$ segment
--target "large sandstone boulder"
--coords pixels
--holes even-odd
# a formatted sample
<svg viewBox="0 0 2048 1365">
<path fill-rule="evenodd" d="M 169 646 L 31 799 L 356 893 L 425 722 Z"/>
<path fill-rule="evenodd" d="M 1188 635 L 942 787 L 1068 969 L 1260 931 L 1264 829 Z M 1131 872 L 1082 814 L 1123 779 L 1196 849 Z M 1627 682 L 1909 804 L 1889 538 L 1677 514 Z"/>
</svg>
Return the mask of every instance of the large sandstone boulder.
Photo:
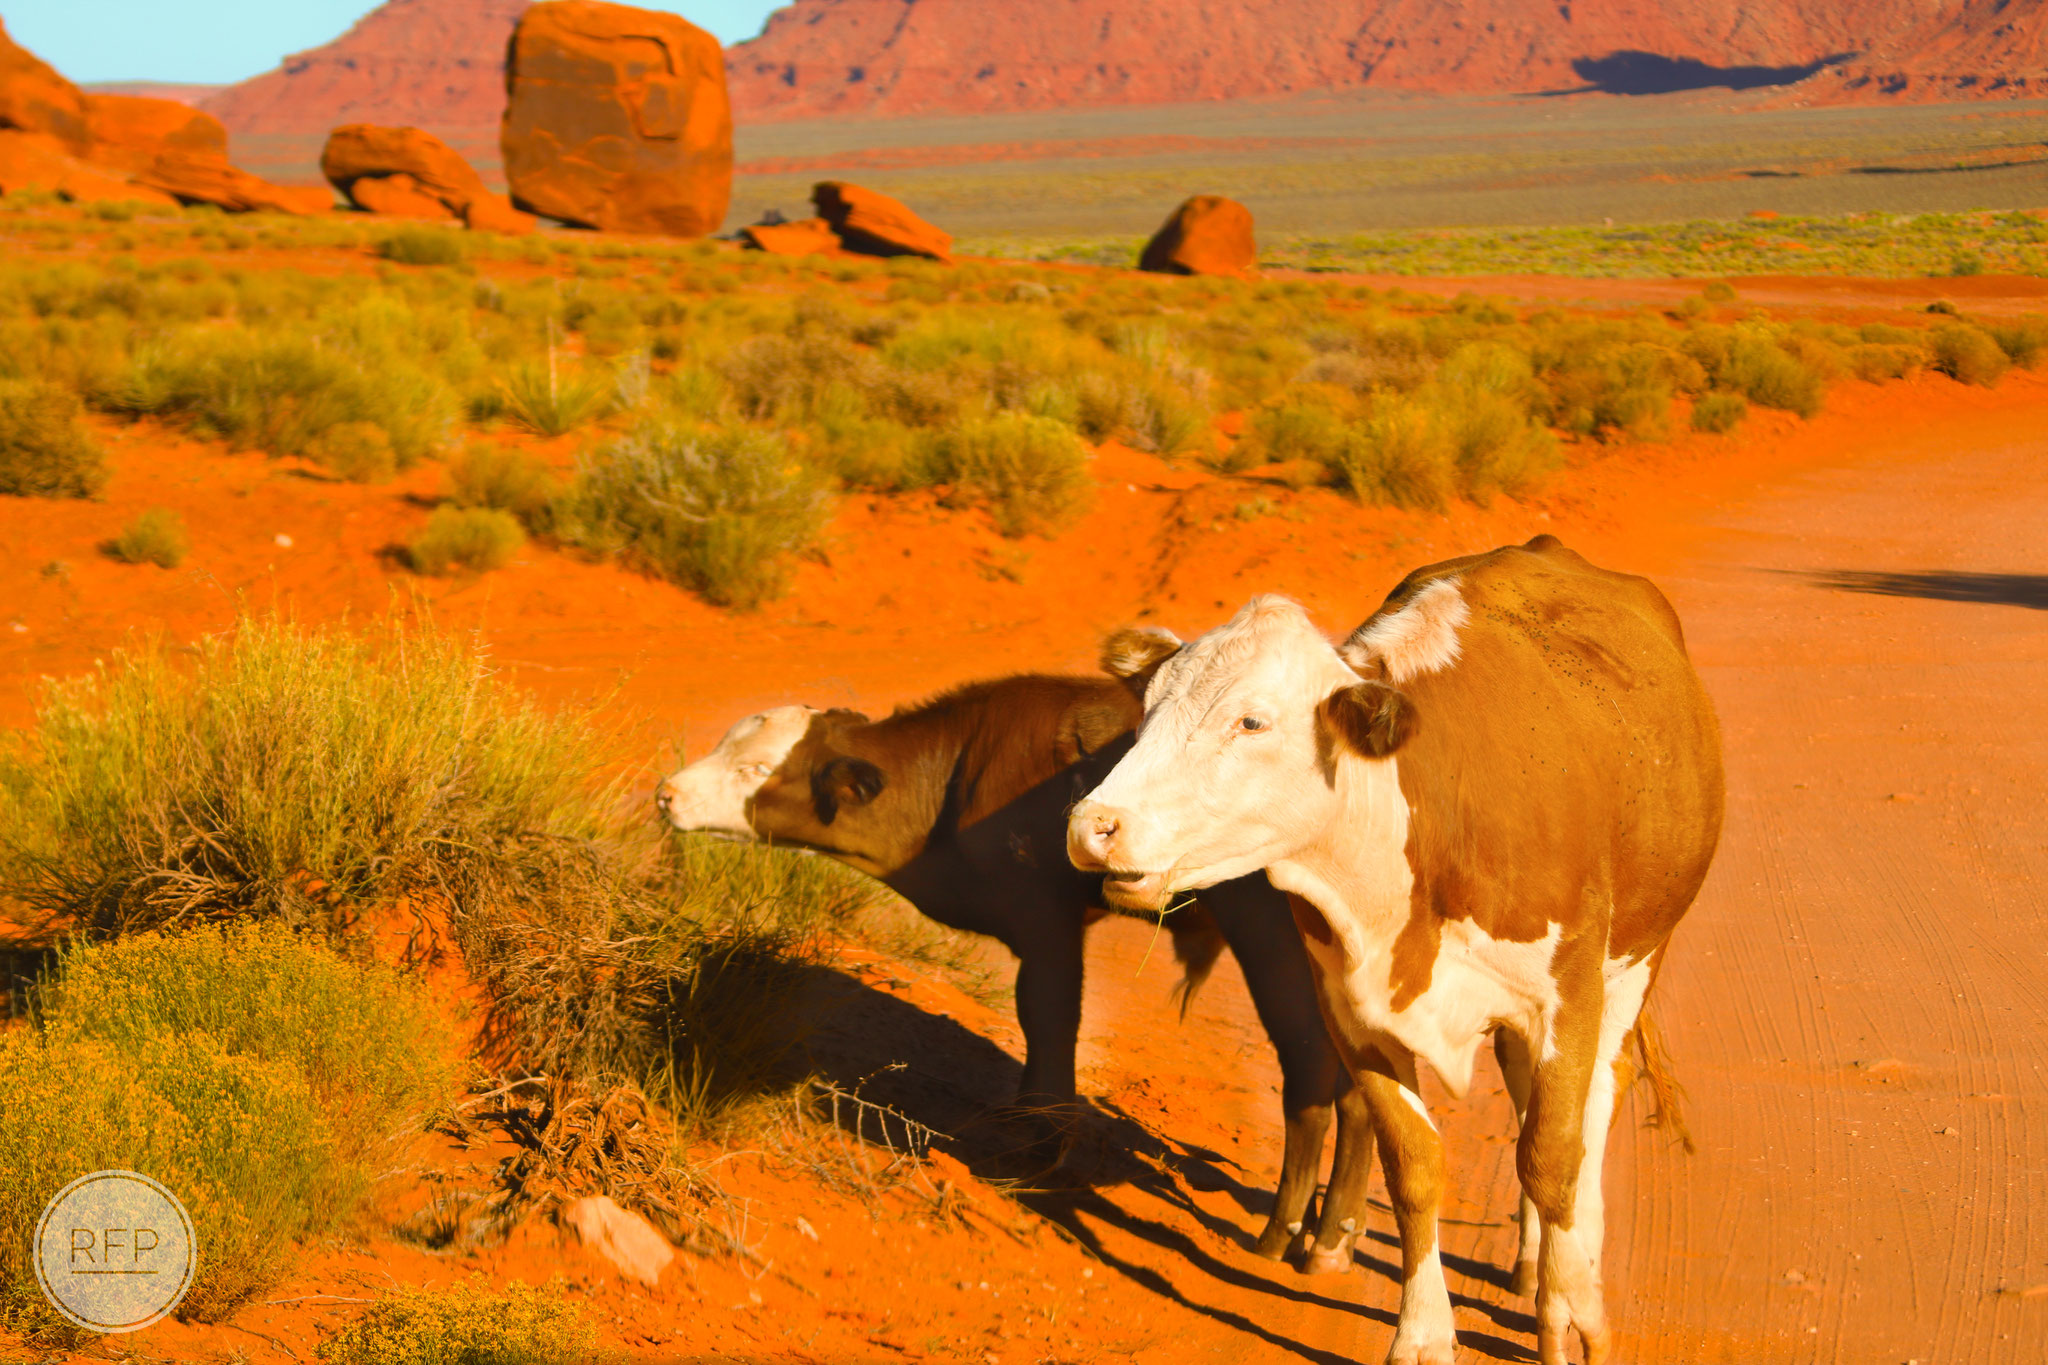
<svg viewBox="0 0 2048 1365">
<path fill-rule="evenodd" d="M 815 184 L 812 199 L 819 213 L 850 251 L 866 255 L 887 256 L 915 255 L 950 263 L 951 236 L 924 221 L 898 200 L 850 183 L 830 181 Z"/>
<path fill-rule="evenodd" d="M 607 230 L 700 237 L 719 228 L 729 205 L 732 168 L 732 124 L 722 48 L 714 37 L 676 16 L 587 0 L 553 0 L 528 8 L 513 35 L 506 75 L 509 103 L 501 130 L 503 161 L 513 201 L 519 208 L 575 224 Z"/>
<path fill-rule="evenodd" d="M 89 152 L 91 140 L 83 93 L 44 62 L 13 42 L 0 20 L 0 129 L 10 129 L 52 137 L 66 154 L 81 158 Z"/>
<path fill-rule="evenodd" d="M 1244 277 L 1252 272 L 1257 262 L 1252 213 L 1241 204 L 1221 196 L 1204 195 L 1191 198 L 1180 206 L 1145 247 L 1139 262 L 1139 270 L 1158 273 Z"/>
<path fill-rule="evenodd" d="M 179 101 L 141 97 L 88 95 L 84 102 L 91 142 L 90 159 L 97 164 L 136 173 L 146 172 L 166 153 L 226 161 L 228 145 L 226 130 L 217 119 Z"/>
<path fill-rule="evenodd" d="M 134 202 L 176 209 L 178 201 L 167 194 L 134 183 L 128 174 L 95 166 L 68 155 L 65 144 L 53 137 L 8 128 L 0 130 L 0 195 L 31 189 L 47 190 L 75 203 Z"/>
<path fill-rule="evenodd" d="M 740 235 L 744 245 L 772 254 L 794 256 L 835 252 L 841 248 L 841 240 L 824 218 L 812 218 L 791 222 L 754 224 L 742 229 Z"/>
<path fill-rule="evenodd" d="M 354 204 L 363 211 L 382 216 L 437 221 L 451 221 L 458 216 L 437 196 L 408 174 L 400 173 L 387 176 L 364 177 L 354 182 L 350 196 Z"/>
</svg>

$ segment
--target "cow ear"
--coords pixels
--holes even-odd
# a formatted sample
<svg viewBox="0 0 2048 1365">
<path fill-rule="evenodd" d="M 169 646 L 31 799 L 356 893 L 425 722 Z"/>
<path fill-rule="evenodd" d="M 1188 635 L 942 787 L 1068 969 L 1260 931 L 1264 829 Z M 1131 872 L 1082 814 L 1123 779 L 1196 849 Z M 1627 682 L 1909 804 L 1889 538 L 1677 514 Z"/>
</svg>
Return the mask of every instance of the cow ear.
<svg viewBox="0 0 2048 1365">
<path fill-rule="evenodd" d="M 1071 707 L 1062 718 L 1056 740 L 1056 756 L 1060 767 L 1065 768 L 1093 754 L 1134 728 L 1138 717 L 1138 708 L 1127 699 L 1118 698 L 1122 704 L 1086 703 Z"/>
<path fill-rule="evenodd" d="M 1419 721 L 1413 704 L 1406 694 L 1378 681 L 1366 681 L 1335 691 L 1318 705 L 1318 721 L 1340 744 L 1363 757 L 1384 758 L 1401 748 L 1414 734 Z"/>
<path fill-rule="evenodd" d="M 823 825 L 831 826 L 842 808 L 864 805 L 873 800 L 886 786 L 886 776 L 877 766 L 863 759 L 839 756 L 813 770 L 811 784 L 818 819 Z"/>
<path fill-rule="evenodd" d="M 1105 639 L 1100 658 L 1101 668 L 1110 675 L 1124 680 L 1141 694 L 1158 667 L 1182 648 L 1182 641 L 1170 631 L 1156 626 L 1125 627 Z"/>
</svg>

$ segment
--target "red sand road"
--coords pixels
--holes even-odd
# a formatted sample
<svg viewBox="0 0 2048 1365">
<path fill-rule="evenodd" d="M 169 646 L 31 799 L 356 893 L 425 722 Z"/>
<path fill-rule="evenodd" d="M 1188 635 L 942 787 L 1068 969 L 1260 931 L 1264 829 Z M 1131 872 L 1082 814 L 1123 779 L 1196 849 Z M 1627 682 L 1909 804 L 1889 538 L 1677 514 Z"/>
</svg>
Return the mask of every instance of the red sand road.
<svg viewBox="0 0 2048 1365">
<path fill-rule="evenodd" d="M 1625 1361 L 2034 1362 L 2048 1354 L 2048 1091 L 2044 1078 L 2048 848 L 2048 726 L 2041 690 L 2048 677 L 2048 428 L 2006 418 L 1903 433 L 1852 461 L 1809 471 L 1675 531 L 1674 549 L 1574 541 L 1603 562 L 1656 575 L 1678 607 L 1725 726 L 1731 793 L 1728 836 L 1703 898 L 1681 931 L 1656 1004 L 1685 1084 L 1699 1152 L 1689 1157 L 1628 1113 L 1610 1151 L 1608 1287 Z M 1183 1358 L 1381 1357 L 1397 1296 L 1390 1228 L 1379 1221 L 1366 1272 L 1345 1282 L 1285 1280 L 1250 1294 L 1229 1284 L 1233 1274 L 1134 1252 L 1205 1313 L 1240 1315 L 1246 1326 Z M 1444 1235 L 1466 1359 L 1527 1359 L 1532 1321 L 1498 1286 L 1513 1249 L 1510 1123 L 1495 1080 L 1475 1103 L 1440 1105 L 1457 1189 Z M 1118 991 L 1146 935 L 1134 926 L 1097 936 L 1089 1034 L 1118 1041 L 1171 1028 L 1160 991 Z M 1190 1038 L 1188 1084 L 1211 1072 Z"/>
<path fill-rule="evenodd" d="M 524 680 L 560 696 L 604 689 L 617 667 L 636 666 L 624 693 L 703 748 L 712 732 L 763 701 L 792 697 L 883 707 L 952 680 L 1036 664 L 1082 666 L 1096 630 L 1145 610 L 1182 630 L 1210 625 L 1255 588 L 1295 591 L 1337 630 L 1366 612 L 1405 566 L 1552 529 L 1602 563 L 1655 575 L 1677 603 L 1725 726 L 1732 774 L 1729 835 L 1703 901 L 1682 930 L 1657 1000 L 1701 1149 L 1688 1157 L 1627 1108 L 1609 1157 L 1609 1298 L 1628 1362 L 2025 1362 L 2048 1352 L 2048 1101 L 2042 1075 L 2048 744 L 2047 382 L 2018 374 L 1992 394 L 1939 380 L 1838 388 L 1816 423 L 1758 413 L 1739 438 L 1614 454 L 1564 475 L 1539 499 L 1439 517 L 1363 510 L 1325 493 L 1271 496 L 1309 519 L 1233 517 L 1245 485 L 1170 489 L 1181 478 L 1129 455 L 1105 455 L 1103 506 L 1061 542 L 1014 546 L 916 500 L 848 509 L 827 564 L 805 564 L 793 601 L 755 618 L 727 618 L 660 586 L 547 554 L 475 585 L 430 588 L 444 621 L 479 624 Z M 947 1238 L 850 1212 L 840 1235 L 797 1188 L 763 1191 L 763 1249 L 818 1287 L 767 1291 L 762 1316 L 718 1281 L 680 1303 L 606 1291 L 633 1358 L 726 1358 L 823 1360 L 1378 1361 L 1390 1341 L 1397 1259 L 1383 1208 L 1353 1274 L 1306 1280 L 1247 1254 L 1277 1158 L 1273 1064 L 1228 962 L 1179 1025 L 1167 997 L 1171 954 L 1143 926 L 1119 921 L 1093 935 L 1084 1089 L 1164 1140 L 1163 1174 L 1031 1206 L 1055 1215 L 1096 1260 L 1039 1233 Z M 184 638 L 231 615 L 235 599 L 290 602 L 310 620 L 376 610 L 389 588 L 374 553 L 425 516 L 398 491 L 337 486 L 171 441 L 145 427 L 123 430 L 109 503 L 0 508 L 0 532 L 36 549 L 0 563 L 0 591 L 16 614 L 0 659 L 0 713 L 19 718 L 34 674 L 74 672 L 142 621 Z M 1466 1361 L 1533 1359 L 1531 1318 L 1500 1286 L 1514 1243 L 1511 1119 L 1485 1071 L 1467 1103 L 1437 1103 L 1455 1173 L 1444 1235 Z M 141 505 L 186 501 L 203 538 L 194 579 L 106 564 L 90 547 Z M 253 1331 L 314 1341 L 311 1318 L 257 1306 L 234 1331 L 164 1330 L 134 1345 L 157 1358 L 203 1359 L 228 1347 L 281 1361 Z M 963 1340 L 872 1327 L 805 1345 L 850 1312 L 865 1323 L 921 1313 L 980 1325 Z M 1041 1276 L 1064 1339 L 1056 1351 L 1008 1336 Z M 1013 1026 L 964 1002 L 919 1005 L 1017 1050 Z M 317 1260 L 279 1298 L 329 1287 L 333 1264 Z M 944 1083 L 957 1057 L 904 1055 Z M 805 1208 L 828 1240 L 810 1243 L 786 1226 Z M 288 528 L 305 562 L 271 540 Z"/>
</svg>

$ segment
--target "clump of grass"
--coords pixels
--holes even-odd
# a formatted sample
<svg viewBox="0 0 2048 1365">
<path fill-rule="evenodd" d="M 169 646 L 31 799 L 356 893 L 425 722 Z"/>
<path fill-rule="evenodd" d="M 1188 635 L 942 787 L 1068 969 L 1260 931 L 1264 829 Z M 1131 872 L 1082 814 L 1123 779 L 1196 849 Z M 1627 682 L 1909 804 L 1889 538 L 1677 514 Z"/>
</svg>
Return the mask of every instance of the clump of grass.
<svg viewBox="0 0 2048 1365">
<path fill-rule="evenodd" d="M 438 1290 L 403 1288 L 356 1315 L 346 1327 L 316 1347 L 316 1357 L 329 1365 L 579 1365 L 593 1358 L 596 1334 L 560 1285 L 530 1289 L 516 1281 L 500 1293 L 474 1283 Z"/>
<path fill-rule="evenodd" d="M 1987 329 L 2014 365 L 2029 370 L 2035 368 L 2048 353 L 2048 318 L 2040 315 L 2028 315 L 2010 323 L 1989 325 Z"/>
<path fill-rule="evenodd" d="M 1695 430 L 1716 434 L 1725 434 L 1731 431 L 1745 419 L 1748 413 L 1748 401 L 1740 394 L 1722 392 L 1702 395 L 1692 408 L 1691 425 Z"/>
<path fill-rule="evenodd" d="M 1336 466 L 1354 495 L 1364 502 L 1433 509 L 1442 508 L 1456 490 L 1456 457 L 1438 411 L 1430 404 L 1404 394 L 1379 401 L 1353 431 Z"/>
<path fill-rule="evenodd" d="M 540 516 L 557 494 L 556 479 L 546 464 L 526 452 L 477 441 L 448 462 L 447 471 L 448 494 L 458 507 L 499 510 L 527 522 Z"/>
<path fill-rule="evenodd" d="M 513 365 L 498 383 L 509 419 L 534 434 L 549 437 L 560 436 L 605 416 L 612 406 L 616 389 L 610 377 L 562 365 L 551 347 L 546 363 L 528 362 Z"/>
<path fill-rule="evenodd" d="M 441 447 L 454 420 L 454 402 L 448 387 L 410 358 L 375 347 L 359 351 L 341 342 L 292 331 L 275 333 L 232 329 L 189 332 L 139 354 L 112 406 L 123 411 L 179 418 L 240 448 L 256 447 L 277 455 L 325 455 L 347 470 L 373 474 L 383 458 L 376 450 L 364 451 L 361 432 L 335 435 L 338 446 L 323 444 L 336 429 L 364 423 L 382 431 L 395 467 L 403 467 Z"/>
<path fill-rule="evenodd" d="M 379 253 L 383 258 L 399 264 L 437 266 L 449 266 L 461 263 L 466 254 L 465 245 L 460 235 L 453 231 L 424 226 L 407 226 L 399 229 L 380 244 Z"/>
<path fill-rule="evenodd" d="M 189 539 L 182 517 L 174 511 L 159 507 L 139 513 L 106 548 L 113 558 L 128 564 L 153 564 L 166 569 L 177 567 L 189 553 Z"/>
<path fill-rule="evenodd" d="M 934 481 L 951 483 L 953 503 L 987 507 L 999 531 L 1006 536 L 1056 532 L 1084 511 L 1092 494 L 1087 451 L 1071 429 L 1056 420 L 1007 411 L 982 420 L 968 422 L 940 436 L 934 446 L 931 471 Z"/>
<path fill-rule="evenodd" d="M 424 575 L 443 576 L 457 572 L 477 574 L 500 569 L 509 564 L 527 540 L 521 521 L 509 512 L 487 507 L 444 507 L 436 509 L 421 532 L 409 544 L 406 550 L 413 568 Z"/>
<path fill-rule="evenodd" d="M 810 546 L 826 521 L 827 501 L 815 471 L 794 459 L 782 439 L 744 427 L 692 432 L 656 419 L 580 461 L 575 480 L 554 511 L 554 531 L 564 539 L 598 553 L 618 557 L 697 592 L 716 604 L 749 611 L 787 590 L 793 556 Z"/>
<path fill-rule="evenodd" d="M 347 481 L 369 484 L 386 482 L 397 473 L 398 461 L 389 436 L 381 426 L 369 421 L 351 421 L 337 424 L 320 433 L 309 445 L 307 454 L 313 459 Z"/>
<path fill-rule="evenodd" d="M 358 1206 L 388 1140 L 412 1128 L 452 1082 L 449 1032 L 419 988 L 388 969 L 354 964 L 280 926 L 245 925 L 172 935 L 148 932 L 111 944 L 72 943 L 35 999 L 38 1030 L 20 1030 L 0 1042 L 0 1083 L 10 1098 L 0 1122 L 0 1283 L 17 1292 L 27 1286 L 27 1235 L 46 1200 L 79 1172 L 108 1167 L 146 1170 L 178 1194 L 193 1216 L 202 1252 L 197 1276 L 180 1312 L 203 1320 L 221 1317 L 284 1273 L 282 1250 L 292 1239 L 337 1227 Z"/>
<path fill-rule="evenodd" d="M 1994 388 L 2003 377 L 2011 363 L 2006 353 L 1992 335 L 1981 328 L 1965 323 L 1953 323 L 1935 327 L 1928 339 L 1933 368 L 1961 383 Z"/>
<path fill-rule="evenodd" d="M 82 405 L 73 393 L 56 385 L 36 379 L 0 380 L 0 495 L 84 498 L 98 494 L 107 479 L 103 453 L 82 423 Z"/>
<path fill-rule="evenodd" d="M 481 658 L 455 640 L 393 622 L 367 638 L 258 619 L 199 642 L 187 664 L 154 644 L 125 647 L 94 673 L 46 686 L 33 729 L 0 746 L 0 894 L 100 934 L 249 915 L 317 925 L 344 909 L 429 892 L 459 910 L 482 903 L 505 884 L 540 874 L 564 857 L 553 840 L 587 838 L 597 830 L 586 781 L 593 737 L 585 722 L 548 714 L 498 682 Z"/>
</svg>

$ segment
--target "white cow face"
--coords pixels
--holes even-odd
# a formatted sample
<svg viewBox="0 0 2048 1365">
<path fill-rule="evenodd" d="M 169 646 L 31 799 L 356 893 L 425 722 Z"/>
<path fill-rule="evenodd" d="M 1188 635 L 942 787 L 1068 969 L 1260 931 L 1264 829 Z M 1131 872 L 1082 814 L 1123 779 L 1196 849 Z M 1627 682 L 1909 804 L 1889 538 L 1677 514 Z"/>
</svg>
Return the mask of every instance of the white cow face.
<svg viewBox="0 0 2048 1365">
<path fill-rule="evenodd" d="M 1145 715 L 1134 747 L 1095 791 L 1070 814 L 1069 856 L 1078 869 L 1109 873 L 1104 892 L 1121 905 L 1157 909 L 1173 894 L 1255 872 L 1304 848 L 1332 819 L 1340 802 L 1338 758 L 1346 751 L 1384 758 L 1405 738 L 1410 715 L 1403 695 L 1378 682 L 1361 681 L 1297 606 L 1282 598 L 1261 596 L 1225 624 L 1184 647 L 1166 631 L 1126 632 L 1111 640 L 1103 660 L 1111 671 L 1146 683 Z"/>
<path fill-rule="evenodd" d="M 808 706 L 792 705 L 768 710 L 735 723 L 711 753 L 679 770 L 660 784 L 655 801 L 663 814 L 678 830 L 715 832 L 748 838 L 757 837 L 748 820 L 750 802 L 770 776 L 777 771 L 808 732 L 819 711 Z"/>
</svg>

